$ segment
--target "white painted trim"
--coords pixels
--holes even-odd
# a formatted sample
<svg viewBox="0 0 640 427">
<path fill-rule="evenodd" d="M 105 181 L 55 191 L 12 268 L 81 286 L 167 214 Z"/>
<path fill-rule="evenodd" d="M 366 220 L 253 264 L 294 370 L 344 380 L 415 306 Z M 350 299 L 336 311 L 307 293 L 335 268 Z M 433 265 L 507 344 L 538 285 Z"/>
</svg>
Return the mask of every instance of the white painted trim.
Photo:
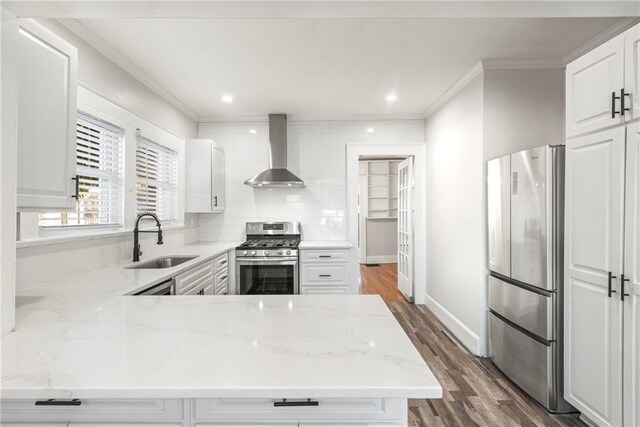
<svg viewBox="0 0 640 427">
<path fill-rule="evenodd" d="M 77 19 L 58 19 L 59 23 L 84 40 L 99 52 L 115 63 L 155 93 L 193 120 L 198 122 L 198 115 L 174 95 L 165 89 L 148 75 L 111 46 Z"/>
<path fill-rule="evenodd" d="M 360 156 L 414 156 L 414 235 L 421 237 L 414 239 L 414 295 L 416 304 L 424 304 L 424 297 L 426 293 L 427 274 L 426 257 L 426 184 L 425 180 L 426 170 L 426 144 L 402 144 L 399 140 L 398 144 L 377 145 L 351 143 L 346 145 L 346 191 L 347 195 L 346 212 L 347 239 L 357 248 L 358 240 L 358 211 L 359 171 L 358 162 Z"/>
<path fill-rule="evenodd" d="M 380 255 L 378 256 L 367 256 L 366 259 L 366 263 L 364 264 L 378 264 L 393 263 L 397 263 L 397 255 Z"/>
<path fill-rule="evenodd" d="M 613 38 L 640 22 L 640 18 L 636 17 L 628 17 L 622 19 L 612 26 L 592 38 L 562 58 L 562 62 L 565 66 L 576 59 L 599 46 L 605 42 Z"/>
<path fill-rule="evenodd" d="M 480 351 L 480 340 L 478 335 L 443 306 L 434 299 L 428 295 L 425 295 L 426 305 L 434 314 L 465 347 L 474 354 L 480 356 L 487 356 Z"/>
<path fill-rule="evenodd" d="M 479 61 L 457 81 L 450 87 L 434 102 L 424 111 L 423 116 L 426 119 L 438 110 L 473 80 L 484 71 L 482 61 Z"/>
</svg>

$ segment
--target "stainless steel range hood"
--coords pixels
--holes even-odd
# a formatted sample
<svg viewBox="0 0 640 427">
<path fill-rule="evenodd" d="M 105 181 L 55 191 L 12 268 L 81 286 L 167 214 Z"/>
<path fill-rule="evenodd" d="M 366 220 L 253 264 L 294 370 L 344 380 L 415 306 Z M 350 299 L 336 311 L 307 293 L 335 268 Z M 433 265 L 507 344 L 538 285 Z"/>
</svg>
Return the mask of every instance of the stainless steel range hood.
<svg viewBox="0 0 640 427">
<path fill-rule="evenodd" d="M 299 178 L 287 169 L 287 120 L 285 114 L 269 114 L 269 121 L 270 164 L 270 168 L 258 174 L 244 182 L 244 184 L 254 187 L 304 187 L 304 182 Z"/>
</svg>

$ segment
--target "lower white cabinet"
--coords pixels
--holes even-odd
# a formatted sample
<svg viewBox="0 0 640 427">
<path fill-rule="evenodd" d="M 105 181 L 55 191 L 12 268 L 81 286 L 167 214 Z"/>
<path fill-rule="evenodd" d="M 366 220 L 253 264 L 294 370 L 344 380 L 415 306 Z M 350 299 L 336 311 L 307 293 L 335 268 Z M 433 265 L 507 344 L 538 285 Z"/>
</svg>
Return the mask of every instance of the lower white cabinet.
<svg viewBox="0 0 640 427">
<path fill-rule="evenodd" d="M 353 253 L 353 249 L 343 248 L 326 248 L 321 249 L 300 249 L 300 294 L 350 294 L 357 293 L 357 278 L 354 272 L 357 267 L 356 258 Z"/>
<path fill-rule="evenodd" d="M 127 427 L 150 426 L 179 427 L 196 426 L 203 427 L 260 426 L 264 427 L 301 426 L 406 426 L 408 414 L 407 399 L 358 398 L 340 399 L 306 399 L 256 398 L 240 399 L 211 398 L 210 399 L 82 399 L 80 406 L 37 406 L 35 400 L 2 400 L 1 426 L 76 427 L 101 427 L 110 426 Z M 315 404 L 312 406 L 297 406 L 299 402 Z"/>
<path fill-rule="evenodd" d="M 229 253 L 225 252 L 224 254 L 218 256 L 214 261 L 215 276 L 214 283 L 214 295 L 225 295 L 229 293 Z"/>
<path fill-rule="evenodd" d="M 211 261 L 207 261 L 175 277 L 175 291 L 176 295 L 195 295 L 199 294 L 204 295 L 212 295 L 214 292 L 214 263 Z"/>
</svg>

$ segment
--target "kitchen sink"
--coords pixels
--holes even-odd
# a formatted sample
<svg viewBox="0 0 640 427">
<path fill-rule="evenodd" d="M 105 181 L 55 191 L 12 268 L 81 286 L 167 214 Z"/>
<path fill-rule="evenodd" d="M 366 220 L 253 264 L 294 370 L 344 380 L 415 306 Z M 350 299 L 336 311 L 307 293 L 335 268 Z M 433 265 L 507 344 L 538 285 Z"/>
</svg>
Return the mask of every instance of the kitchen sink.
<svg viewBox="0 0 640 427">
<path fill-rule="evenodd" d="M 171 268 L 197 258 L 197 256 L 168 256 L 166 257 L 161 257 L 148 261 L 131 266 L 125 268 L 129 269 L 160 269 Z"/>
</svg>

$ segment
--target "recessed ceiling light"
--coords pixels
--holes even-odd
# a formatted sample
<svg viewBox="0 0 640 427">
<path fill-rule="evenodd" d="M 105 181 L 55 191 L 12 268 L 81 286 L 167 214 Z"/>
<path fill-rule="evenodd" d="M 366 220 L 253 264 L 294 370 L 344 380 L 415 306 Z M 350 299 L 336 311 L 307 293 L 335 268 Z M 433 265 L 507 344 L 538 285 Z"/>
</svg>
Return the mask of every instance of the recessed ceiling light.
<svg viewBox="0 0 640 427">
<path fill-rule="evenodd" d="M 257 132 L 256 129 L 251 129 L 250 128 L 249 133 L 254 134 L 258 133 Z"/>
<path fill-rule="evenodd" d="M 370 127 L 371 128 L 367 128 L 366 131 L 368 133 L 372 133 L 376 130 L 374 128 Z"/>
<path fill-rule="evenodd" d="M 386 96 L 386 100 L 389 102 L 393 102 L 397 100 L 397 95 L 394 93 L 390 93 Z"/>
<path fill-rule="evenodd" d="M 233 102 L 233 96 L 229 94 L 223 94 L 221 98 L 222 102 L 229 103 Z"/>
</svg>

